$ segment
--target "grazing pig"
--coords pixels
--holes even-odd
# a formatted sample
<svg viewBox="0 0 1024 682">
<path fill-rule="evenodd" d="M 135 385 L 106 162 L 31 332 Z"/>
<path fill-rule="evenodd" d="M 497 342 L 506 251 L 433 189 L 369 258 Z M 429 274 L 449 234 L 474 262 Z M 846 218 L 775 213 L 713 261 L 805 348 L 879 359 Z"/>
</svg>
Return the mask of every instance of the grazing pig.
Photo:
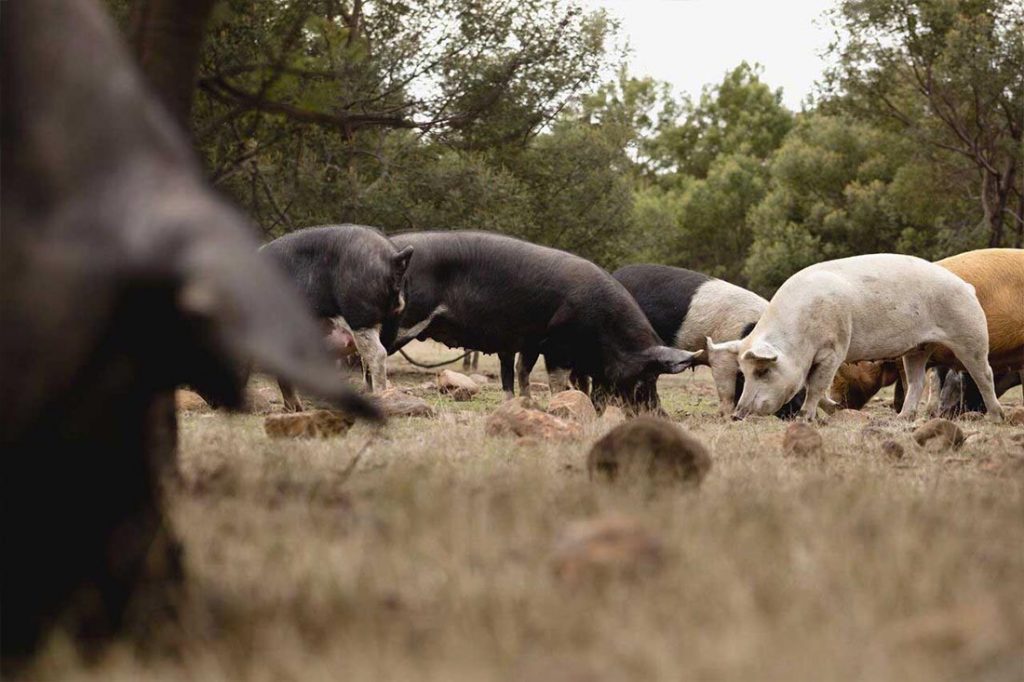
<svg viewBox="0 0 1024 682">
<path fill-rule="evenodd" d="M 2 664 L 5 677 L 14 677 L 55 623 L 63 623 L 95 655 L 104 641 L 127 623 L 139 626 L 167 618 L 182 568 L 179 548 L 163 508 L 160 480 L 175 471 L 176 421 L 173 389 L 184 382 L 197 386 L 226 406 L 242 406 L 241 366 L 251 359 L 272 372 L 365 416 L 377 409 L 330 374 L 331 364 L 317 340 L 316 326 L 282 277 L 256 255 L 257 242 L 242 217 L 207 188 L 183 135 L 148 91 L 102 7 L 87 0 L 35 0 L 3 4 L 0 40 L 2 78 L 3 246 L 0 250 L 0 368 L 5 386 L 0 397 L 0 462 L 3 491 Z"/>
<path fill-rule="evenodd" d="M 935 263 L 952 272 L 972 286 L 986 317 L 989 347 L 988 360 L 997 377 L 1009 372 L 1011 376 L 995 383 L 1008 387 L 1013 380 L 1012 375 L 1024 371 L 1024 249 L 982 249 L 963 253 Z M 864 371 L 842 368 L 832 386 L 832 394 L 839 402 L 854 406 L 856 402 L 864 402 L 885 386 L 896 383 L 896 400 L 894 404 L 898 410 L 902 403 L 903 381 L 898 375 L 895 363 L 863 363 Z M 958 370 L 964 367 L 948 348 L 937 347 L 929 360 L 929 365 Z M 968 410 L 979 411 L 985 406 L 981 394 L 969 376 L 963 380 Z M 947 392 L 947 402 L 951 410 L 959 395 L 954 384 Z"/>
<path fill-rule="evenodd" d="M 979 384 L 991 419 L 1002 419 L 1002 410 L 994 394 L 992 372 L 987 362 L 988 336 L 985 315 L 971 286 L 942 267 L 914 257 L 891 254 L 875 254 L 823 262 L 800 271 L 783 283 L 752 332 L 744 340 L 715 344 L 713 348 L 737 353 L 746 384 L 734 414 L 738 419 L 750 414 L 772 414 L 806 385 L 807 393 L 800 417 L 812 420 L 841 363 L 902 356 L 910 387 L 900 417 L 913 418 L 923 390 L 927 360 L 939 344 L 948 347 Z"/>
<path fill-rule="evenodd" d="M 428 232 L 394 235 L 391 240 L 400 248 L 412 246 L 416 253 L 409 270 L 406 307 L 398 327 L 392 330 L 385 345 L 394 352 L 413 339 L 431 338 L 453 347 L 467 347 L 487 353 L 504 353 L 507 366 L 510 355 L 520 351 L 534 358 L 540 353 L 594 379 L 597 402 L 601 403 L 612 393 L 635 405 L 637 401 L 635 392 L 642 379 L 664 373 L 676 373 L 691 365 L 695 354 L 661 345 L 659 338 L 628 292 L 604 270 L 584 259 L 571 254 L 500 235 L 477 232 Z M 503 369 L 502 383 L 507 392 L 511 390 L 511 376 Z"/>
<path fill-rule="evenodd" d="M 768 305 L 768 301 L 754 293 L 732 284 L 688 269 L 652 264 L 640 264 L 622 267 L 612 274 L 632 295 L 664 343 L 691 352 L 708 351 L 698 356 L 695 364 L 710 366 L 719 399 L 719 407 L 722 414 L 730 415 L 742 391 L 743 381 L 735 354 L 728 352 L 710 352 L 707 348 L 707 339 L 732 340 L 742 338 L 752 329 Z M 779 416 L 792 416 L 799 407 L 800 396 L 780 409 Z M 656 386 L 652 385 L 649 390 L 656 391 Z"/>
<path fill-rule="evenodd" d="M 414 249 L 408 246 L 400 250 L 378 231 L 372 228 L 354 225 L 337 225 L 305 228 L 288 234 L 265 245 L 260 251 L 278 264 L 305 300 L 310 310 L 328 329 L 328 346 L 340 357 L 358 352 L 369 384 L 374 391 L 386 390 L 386 353 L 380 339 L 381 326 L 390 318 L 398 318 L 404 305 L 403 293 L 404 277 Z M 303 409 L 294 389 L 286 383 L 279 383 L 286 408 L 298 411 Z"/>
</svg>

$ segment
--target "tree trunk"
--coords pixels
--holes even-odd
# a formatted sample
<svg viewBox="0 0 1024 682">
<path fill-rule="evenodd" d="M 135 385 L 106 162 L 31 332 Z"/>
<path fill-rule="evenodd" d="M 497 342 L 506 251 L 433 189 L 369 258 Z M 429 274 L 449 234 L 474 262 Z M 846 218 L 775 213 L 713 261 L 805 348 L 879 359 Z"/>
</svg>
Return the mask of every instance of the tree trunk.
<svg viewBox="0 0 1024 682">
<path fill-rule="evenodd" d="M 134 0 L 131 17 L 131 37 L 133 50 L 141 69 L 166 106 L 185 129 L 189 130 L 189 118 L 205 25 L 214 0 Z"/>
</svg>

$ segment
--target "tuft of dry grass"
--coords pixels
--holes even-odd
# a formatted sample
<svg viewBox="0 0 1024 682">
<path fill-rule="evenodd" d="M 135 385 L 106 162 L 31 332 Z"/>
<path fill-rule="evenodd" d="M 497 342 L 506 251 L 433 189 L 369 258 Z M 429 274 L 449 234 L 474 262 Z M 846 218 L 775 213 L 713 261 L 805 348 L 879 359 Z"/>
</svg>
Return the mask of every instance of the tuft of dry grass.
<svg viewBox="0 0 1024 682">
<path fill-rule="evenodd" d="M 486 414 L 502 400 L 496 379 L 471 402 L 454 402 L 423 386 L 433 375 L 398 362 L 392 375 L 397 384 L 428 398 L 439 411 L 435 419 L 398 419 L 379 433 L 359 424 L 341 438 L 300 441 L 268 440 L 259 417 L 196 413 L 183 417 L 180 460 L 181 482 L 170 501 L 173 520 L 184 542 L 189 587 L 176 654 L 136 656 L 127 645 L 114 647 L 95 668 L 84 668 L 59 636 L 48 645 L 33 676 L 38 679 L 275 680 L 862 680 L 1021 679 L 1024 671 L 1024 478 L 1022 429 L 985 422 L 961 422 L 968 439 L 960 450 L 937 453 L 919 447 L 880 397 L 868 405 L 871 423 L 822 425 L 824 456 L 807 459 L 782 455 L 784 423 L 769 417 L 734 423 L 718 418 L 710 375 L 703 370 L 661 380 L 664 405 L 673 419 L 708 446 L 715 465 L 699 490 L 649 493 L 588 482 L 585 453 L 606 427 L 595 421 L 580 441 L 524 445 L 483 435 Z M 573 522 L 603 516 L 632 518 L 657 537 L 663 552 L 656 571 L 568 584 L 558 578 L 551 559 L 559 536 Z M 422 344 L 409 353 L 428 361 L 456 353 Z M 897 460 L 882 449 L 891 440 L 906 452 Z M 496 377 L 496 360 L 484 357 L 483 370 Z"/>
</svg>

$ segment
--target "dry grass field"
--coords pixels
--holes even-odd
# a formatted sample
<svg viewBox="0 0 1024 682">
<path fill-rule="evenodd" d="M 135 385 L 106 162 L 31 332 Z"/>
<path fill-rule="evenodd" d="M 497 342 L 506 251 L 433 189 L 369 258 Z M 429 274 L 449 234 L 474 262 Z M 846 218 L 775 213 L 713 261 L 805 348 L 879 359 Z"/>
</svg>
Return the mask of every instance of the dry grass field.
<svg viewBox="0 0 1024 682">
<path fill-rule="evenodd" d="M 177 652 L 139 657 L 126 645 L 115 647 L 93 667 L 84 666 L 58 636 L 49 643 L 33 676 L 38 679 L 138 680 L 748 680 L 1024 680 L 1024 445 L 1021 428 L 966 420 L 967 443 L 957 451 L 935 452 L 919 448 L 880 397 L 868 406 L 871 424 L 824 424 L 825 457 L 800 459 L 782 454 L 784 423 L 768 417 L 733 424 L 718 417 L 708 370 L 661 379 L 662 398 L 671 417 L 710 447 L 714 467 L 699 490 L 648 493 L 590 482 L 585 467 L 586 450 L 607 426 L 592 423 L 579 443 L 523 444 L 484 436 L 485 415 L 501 401 L 495 358 L 484 357 L 481 368 L 493 380 L 473 401 L 457 403 L 422 386 L 434 373 L 394 362 L 392 379 L 434 403 L 438 418 L 395 419 L 379 435 L 359 424 L 343 437 L 314 441 L 271 441 L 263 434 L 262 417 L 196 412 L 182 417 L 180 467 L 183 483 L 172 497 L 172 517 L 185 545 L 188 589 Z M 604 516 L 630 517 L 662 542 L 661 562 L 640 572 L 590 575 L 568 583 L 553 571 L 552 550 L 569 523 Z M 879 431 L 904 445 L 905 456 L 892 460 L 879 447 Z M 418 344 L 409 353 L 426 360 L 454 355 L 450 350 Z M 1021 403 L 1019 387 L 1003 403 Z"/>
</svg>

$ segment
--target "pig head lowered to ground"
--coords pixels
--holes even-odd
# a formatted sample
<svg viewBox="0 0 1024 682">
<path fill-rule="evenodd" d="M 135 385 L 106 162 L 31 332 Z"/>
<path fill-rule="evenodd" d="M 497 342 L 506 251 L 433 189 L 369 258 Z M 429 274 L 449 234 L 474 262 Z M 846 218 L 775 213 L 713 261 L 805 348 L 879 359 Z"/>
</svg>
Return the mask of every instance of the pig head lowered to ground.
<svg viewBox="0 0 1024 682">
<path fill-rule="evenodd" d="M 386 352 L 380 339 L 382 325 L 391 318 L 397 318 L 404 306 L 403 286 L 406 270 L 413 252 L 411 245 L 401 250 L 374 228 L 352 225 L 307 227 L 277 239 L 262 247 L 261 252 L 274 260 L 293 283 L 313 314 L 325 324 L 329 349 L 339 356 L 358 352 L 371 388 L 380 391 L 386 390 Z M 292 387 L 282 380 L 281 387 L 286 407 L 301 411 L 301 405 Z"/>
<path fill-rule="evenodd" d="M 749 414 L 771 414 L 806 385 L 807 395 L 800 416 L 813 420 L 819 402 L 825 397 L 841 362 L 902 357 L 910 385 L 900 417 L 913 419 L 923 390 L 927 360 L 939 344 L 951 350 L 980 386 L 990 417 L 1001 420 L 1002 411 L 993 391 L 993 375 L 987 361 L 989 343 L 985 315 L 971 286 L 944 268 L 918 258 L 891 254 L 875 254 L 824 262 L 808 267 L 789 278 L 780 288 L 752 332 L 743 340 L 711 345 L 713 349 L 737 353 L 745 385 L 734 415 L 741 418 Z"/>
<path fill-rule="evenodd" d="M 706 339 L 733 340 L 746 336 L 753 328 L 768 305 L 768 301 L 756 294 L 733 284 L 688 269 L 654 264 L 625 265 L 612 275 L 630 292 L 664 343 L 691 352 L 706 351 L 697 356 L 696 363 L 710 366 L 718 395 L 721 414 L 731 414 L 742 392 L 743 376 L 740 372 L 736 355 L 727 351 L 709 352 Z M 778 410 L 777 416 L 785 418 L 794 415 L 802 403 L 801 394 Z M 648 390 L 656 392 L 656 385 L 652 384 Z"/>
<path fill-rule="evenodd" d="M 664 373 L 676 373 L 692 365 L 695 354 L 664 346 L 628 292 L 605 271 L 584 259 L 565 252 L 498 235 L 473 232 L 431 232 L 394 235 L 391 240 L 400 248 L 411 246 L 416 250 L 408 271 L 407 304 L 398 328 L 389 332 L 385 344 L 392 353 L 411 340 L 430 338 L 452 347 L 465 347 L 485 352 L 543 354 L 548 358 L 558 358 L 558 367 L 567 367 L 593 378 L 598 403 L 613 393 L 632 405 L 636 403 L 635 391 L 642 379 Z"/>
<path fill-rule="evenodd" d="M 177 546 L 164 520 L 157 479 L 173 466 L 176 431 L 173 389 L 190 382 L 225 405 L 241 405 L 240 365 L 247 359 L 362 414 L 377 414 L 373 407 L 335 379 L 314 322 L 283 278 L 256 253 L 257 244 L 238 215 L 206 189 L 183 136 L 148 92 L 102 8 L 86 0 L 34 0 L 4 4 L 2 30 L 3 251 L 0 272 L 0 362 L 4 383 L 0 421 L 3 491 L 2 649 L 5 671 L 32 653 L 50 625 L 60 619 L 93 645 L 121 627 L 130 613 L 157 620 L 164 611 L 141 595 L 163 593 L 180 573 Z"/>
</svg>

